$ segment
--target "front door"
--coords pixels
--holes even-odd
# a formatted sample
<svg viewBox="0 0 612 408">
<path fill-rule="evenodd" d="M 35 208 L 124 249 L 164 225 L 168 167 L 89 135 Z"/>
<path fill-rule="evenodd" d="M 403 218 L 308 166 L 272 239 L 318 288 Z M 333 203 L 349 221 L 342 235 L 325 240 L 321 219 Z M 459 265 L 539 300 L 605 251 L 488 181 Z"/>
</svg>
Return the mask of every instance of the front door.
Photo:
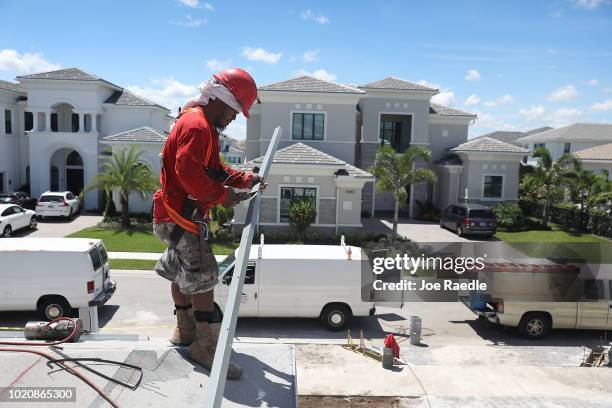
<svg viewBox="0 0 612 408">
<path fill-rule="evenodd" d="M 66 171 L 66 184 L 67 190 L 71 192 L 76 196 L 80 194 L 84 187 L 84 169 L 67 168 Z"/>
</svg>

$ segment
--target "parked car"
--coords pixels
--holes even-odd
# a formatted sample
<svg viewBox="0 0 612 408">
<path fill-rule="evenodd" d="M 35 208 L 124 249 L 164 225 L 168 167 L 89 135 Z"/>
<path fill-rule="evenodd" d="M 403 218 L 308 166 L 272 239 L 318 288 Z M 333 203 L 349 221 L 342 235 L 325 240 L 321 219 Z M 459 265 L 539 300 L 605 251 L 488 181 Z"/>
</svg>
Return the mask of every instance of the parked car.
<svg viewBox="0 0 612 408">
<path fill-rule="evenodd" d="M 80 238 L 13 238 L 0 241 L 0 280 L 2 284 L 2 292 L 0 296 L 0 311 L 38 311 L 41 318 L 48 320 L 71 315 L 73 309 L 103 305 L 111 298 L 116 288 L 116 283 L 110 279 L 108 257 L 106 250 L 101 240 Z"/>
<path fill-rule="evenodd" d="M 318 318 L 323 326 L 333 331 L 342 330 L 353 316 L 366 316 L 373 315 L 375 311 L 374 303 L 361 300 L 361 266 L 370 268 L 367 256 L 359 247 L 351 247 L 351 257 L 349 258 L 343 246 L 321 245 L 252 245 L 247 267 L 238 316 L 249 317 L 285 317 Z M 215 288 L 216 309 L 220 310 L 225 307 L 236 259 L 232 253 L 219 264 L 219 283 Z"/>
<path fill-rule="evenodd" d="M 35 201 L 30 197 L 28 193 L 20 191 L 17 191 L 12 193 L 0 193 L 0 204 L 15 204 L 20 206 L 26 209 L 34 209 L 36 199 Z"/>
<path fill-rule="evenodd" d="M 2 238 L 11 238 L 12 232 L 24 228 L 29 228 L 33 230 L 37 228 L 37 217 L 35 212 L 31 210 L 27 210 L 17 205 L 9 204 L 0 204 L 0 229 Z"/>
<path fill-rule="evenodd" d="M 41 195 L 36 205 L 36 214 L 42 219 L 51 216 L 60 216 L 69 219 L 80 211 L 80 202 L 79 198 L 69 191 L 59 192 L 51 192 L 47 191 Z"/>
<path fill-rule="evenodd" d="M 478 279 L 488 281 L 488 294 L 474 293 L 476 302 L 471 302 L 465 296 L 461 299 L 475 314 L 493 323 L 509 327 L 516 327 L 522 337 L 535 340 L 546 336 L 554 329 L 579 329 L 612 330 L 612 264 L 584 264 L 580 268 L 569 265 L 547 270 L 547 265 L 537 265 L 533 269 L 515 270 L 490 273 L 478 272 Z"/>
<path fill-rule="evenodd" d="M 483 235 L 490 238 L 495 234 L 497 222 L 494 214 L 491 209 L 483 205 L 477 204 L 455 204 L 448 207 L 442 214 L 440 220 L 440 228 L 447 228 L 456 232 L 458 236 L 477 235 Z"/>
</svg>

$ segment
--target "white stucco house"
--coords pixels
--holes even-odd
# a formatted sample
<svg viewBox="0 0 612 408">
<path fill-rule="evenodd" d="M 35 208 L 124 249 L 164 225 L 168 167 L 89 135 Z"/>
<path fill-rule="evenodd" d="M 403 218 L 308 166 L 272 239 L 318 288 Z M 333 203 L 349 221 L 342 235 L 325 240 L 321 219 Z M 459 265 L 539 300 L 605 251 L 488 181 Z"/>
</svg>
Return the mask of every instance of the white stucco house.
<svg viewBox="0 0 612 408">
<path fill-rule="evenodd" d="M 223 133 L 219 134 L 221 152 L 224 158 L 227 165 L 234 166 L 239 165 L 245 162 L 246 155 L 246 151 L 239 142 L 238 140 L 234 139 Z"/>
<path fill-rule="evenodd" d="M 158 156 L 173 118 L 169 109 L 131 93 L 125 89 L 106 80 L 77 68 L 69 68 L 17 77 L 18 83 L 0 81 L 0 112 L 4 125 L 0 130 L 0 191 L 12 192 L 29 184 L 33 198 L 46 191 L 69 190 L 78 195 L 98 172 L 104 151 L 109 148 L 118 149 L 136 145 L 144 151 L 142 158 L 158 174 L 160 169 Z M 97 209 L 102 207 L 102 194 L 96 190 L 85 195 L 85 209 Z M 150 211 L 151 202 L 140 202 L 135 199 L 131 211 Z"/>
<path fill-rule="evenodd" d="M 427 146 L 432 152 L 432 162 L 419 166 L 429 166 L 438 174 L 438 182 L 433 185 L 423 183 L 411 186 L 405 207 L 409 216 L 416 216 L 417 200 L 431 202 L 440 209 L 458 202 L 480 202 L 488 205 L 518 199 L 518 174 L 520 161 L 530 151 L 519 146 L 490 138 L 482 138 L 476 142 L 468 141 L 468 129 L 477 116 L 473 114 L 431 103 L 438 90 L 393 77 L 357 86 L 333 83 L 305 76 L 259 87 L 258 101 L 252 108 L 247 122 L 246 155 L 247 163 L 239 167 L 247 169 L 254 167 L 265 153 L 274 128 L 280 125 L 284 130 L 269 178 L 271 185 L 263 197 L 260 218 L 262 226 L 283 228 L 287 226 L 287 209 L 294 199 L 307 197 L 313 200 L 318 210 L 317 227 L 337 229 L 360 228 L 361 217 L 393 211 L 393 200 L 389 193 L 380 194 L 374 191 L 374 179 L 368 170 L 373 164 L 378 148 L 386 144 L 401 153 L 411 145 Z M 234 222 L 239 227 L 244 221 L 243 210 L 237 210 Z M 347 174 L 337 172 L 344 167 Z"/>
</svg>

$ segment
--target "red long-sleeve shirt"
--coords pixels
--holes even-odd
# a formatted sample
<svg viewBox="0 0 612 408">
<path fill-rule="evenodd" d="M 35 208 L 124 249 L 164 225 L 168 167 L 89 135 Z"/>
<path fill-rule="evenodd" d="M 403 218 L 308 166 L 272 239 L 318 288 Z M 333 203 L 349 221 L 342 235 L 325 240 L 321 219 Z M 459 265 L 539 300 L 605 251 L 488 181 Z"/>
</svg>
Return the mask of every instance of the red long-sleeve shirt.
<svg viewBox="0 0 612 408">
<path fill-rule="evenodd" d="M 189 196 L 197 200 L 202 215 L 206 217 L 210 209 L 224 201 L 227 194 L 226 186 L 238 188 L 249 188 L 253 174 L 239 171 L 223 165 L 220 158 L 219 136 L 215 126 L 210 126 L 202 110 L 198 106 L 197 111 L 186 111 L 179 117 L 166 141 L 162 154 L 162 167 L 160 177 L 162 188 L 154 193 L 154 222 L 165 222 L 172 221 L 164 205 L 163 199 L 165 193 L 168 205 L 181 214 L 185 198 Z M 229 176 L 223 183 L 219 182 L 208 176 L 205 169 L 212 169 L 225 170 Z"/>
</svg>

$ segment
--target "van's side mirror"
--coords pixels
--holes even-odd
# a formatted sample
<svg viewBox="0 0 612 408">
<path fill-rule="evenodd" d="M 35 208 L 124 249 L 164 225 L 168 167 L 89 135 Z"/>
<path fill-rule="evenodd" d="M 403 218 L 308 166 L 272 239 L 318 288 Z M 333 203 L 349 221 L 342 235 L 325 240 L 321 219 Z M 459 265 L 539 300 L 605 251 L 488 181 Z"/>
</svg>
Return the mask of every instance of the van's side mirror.
<svg viewBox="0 0 612 408">
<path fill-rule="evenodd" d="M 222 279 L 222 283 L 226 285 L 230 285 L 232 280 L 232 274 L 229 272 L 225 274 Z"/>
</svg>

